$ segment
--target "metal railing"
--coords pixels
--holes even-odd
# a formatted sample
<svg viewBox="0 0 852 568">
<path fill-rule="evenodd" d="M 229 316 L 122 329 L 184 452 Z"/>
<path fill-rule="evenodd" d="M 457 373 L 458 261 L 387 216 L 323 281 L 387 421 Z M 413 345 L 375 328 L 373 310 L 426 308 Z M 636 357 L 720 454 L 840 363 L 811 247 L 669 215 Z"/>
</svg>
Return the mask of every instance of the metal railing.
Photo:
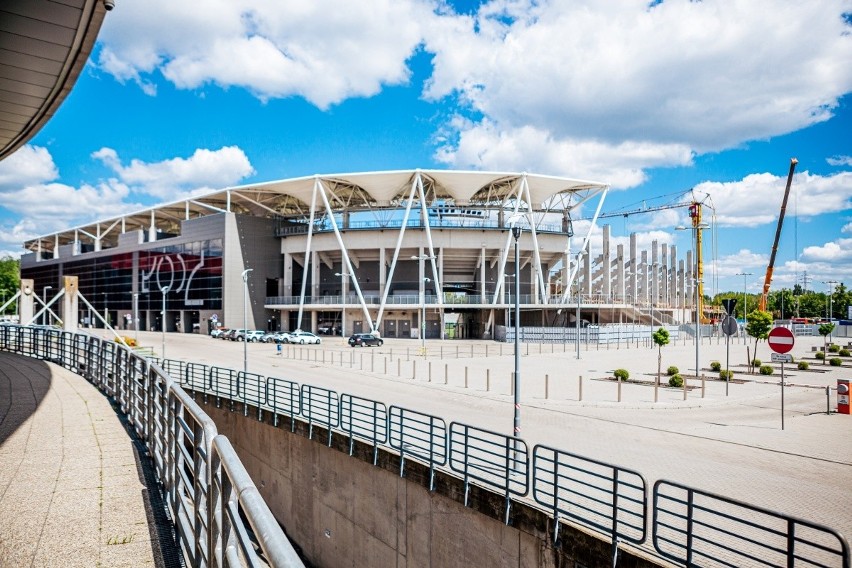
<svg viewBox="0 0 852 568">
<path fill-rule="evenodd" d="M 304 566 L 259 493 L 228 440 L 218 433 L 212 420 L 181 387 L 175 379 L 197 383 L 197 366 L 175 361 L 165 361 L 162 367 L 137 355 L 122 345 L 84 334 L 3 324 L 0 328 L 0 349 L 54 362 L 83 376 L 115 401 L 147 448 L 162 488 L 179 543 L 188 565 L 199 567 L 237 566 Z M 255 395 L 256 391 L 244 388 L 245 396 Z"/>
<path fill-rule="evenodd" d="M 466 506 L 472 484 L 498 492 L 505 497 L 505 522 L 509 523 L 511 503 L 526 496 L 554 518 L 554 542 L 558 539 L 562 519 L 592 529 L 610 538 L 615 559 L 619 543 L 642 545 L 647 541 L 649 511 L 653 513 L 654 548 L 663 557 L 688 566 L 734 566 L 748 564 L 745 560 L 750 553 L 743 544 L 732 540 L 728 546 L 735 550 L 742 545 L 744 555 L 739 563 L 726 564 L 701 553 L 702 523 L 693 516 L 691 521 L 682 520 L 685 514 L 673 508 L 672 503 L 689 503 L 686 497 L 679 498 L 659 489 L 675 487 L 707 499 L 709 494 L 663 480 L 655 485 L 654 501 L 649 508 L 647 482 L 640 472 L 539 444 L 533 448 L 531 466 L 529 450 L 524 440 L 455 422 L 449 425 L 440 417 L 397 406 L 387 407 L 384 403 L 269 376 L 258 387 L 239 400 L 274 413 L 274 424 L 278 425 L 280 416 L 287 416 L 294 431 L 296 418 L 327 428 L 329 445 L 333 429 L 349 438 L 349 454 L 353 453 L 355 437 L 368 442 L 373 448 L 373 464 L 377 463 L 378 449 L 385 446 L 400 455 L 399 475 L 404 477 L 407 460 L 414 460 L 429 467 L 429 488 L 433 491 L 436 472 L 446 466 L 464 481 Z M 840 566 L 850 568 L 848 546 L 844 538 L 833 530 L 814 523 L 796 520 L 795 557 L 810 566 Z M 213 384 L 219 380 L 237 380 L 238 374 L 214 367 L 163 361 L 163 367 L 182 370 L 183 381 L 208 385 L 207 389 L 193 395 L 232 391 L 235 387 Z M 701 514 L 715 515 L 732 523 L 748 523 L 751 516 L 767 514 L 784 519 L 792 518 L 741 502 L 717 496 L 717 502 Z M 820 559 L 827 556 L 836 560 L 833 564 L 824 564 Z M 682 527 L 671 520 L 681 514 Z M 198 376 L 215 377 L 202 380 Z"/>
<path fill-rule="evenodd" d="M 660 480 L 654 484 L 653 539 L 654 548 L 661 556 L 687 566 L 725 567 L 756 566 L 788 567 L 805 566 L 824 568 L 840 566 L 850 568 L 850 550 L 843 536 L 828 527 L 665 480 Z"/>
</svg>

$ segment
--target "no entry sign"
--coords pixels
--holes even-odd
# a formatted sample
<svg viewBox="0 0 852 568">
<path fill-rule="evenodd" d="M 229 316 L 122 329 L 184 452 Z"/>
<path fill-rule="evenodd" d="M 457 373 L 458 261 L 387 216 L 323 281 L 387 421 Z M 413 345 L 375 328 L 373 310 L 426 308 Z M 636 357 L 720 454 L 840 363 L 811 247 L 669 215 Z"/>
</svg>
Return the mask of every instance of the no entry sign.
<svg viewBox="0 0 852 568">
<path fill-rule="evenodd" d="M 794 335 L 789 329 L 781 327 L 775 327 L 769 332 L 768 339 L 769 346 L 772 351 L 783 354 L 791 351 L 794 345 Z"/>
</svg>

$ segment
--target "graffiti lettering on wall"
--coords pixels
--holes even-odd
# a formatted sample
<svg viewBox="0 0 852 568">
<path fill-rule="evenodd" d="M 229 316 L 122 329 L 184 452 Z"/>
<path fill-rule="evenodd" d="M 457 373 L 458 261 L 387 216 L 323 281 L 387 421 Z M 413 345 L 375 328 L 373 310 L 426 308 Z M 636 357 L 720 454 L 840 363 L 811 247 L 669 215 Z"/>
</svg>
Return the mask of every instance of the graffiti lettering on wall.
<svg viewBox="0 0 852 568">
<path fill-rule="evenodd" d="M 204 267 L 204 252 L 191 260 L 185 259 L 182 254 L 164 254 L 155 258 L 149 271 L 141 270 L 141 292 L 145 293 L 153 291 L 152 284 L 156 285 L 155 290 L 161 290 L 168 286 L 169 291 L 177 293 L 183 292 L 184 304 L 188 306 L 203 306 L 203 299 L 190 299 L 189 295 L 193 278 L 198 270 Z M 194 260 L 195 266 L 189 266 Z"/>
</svg>

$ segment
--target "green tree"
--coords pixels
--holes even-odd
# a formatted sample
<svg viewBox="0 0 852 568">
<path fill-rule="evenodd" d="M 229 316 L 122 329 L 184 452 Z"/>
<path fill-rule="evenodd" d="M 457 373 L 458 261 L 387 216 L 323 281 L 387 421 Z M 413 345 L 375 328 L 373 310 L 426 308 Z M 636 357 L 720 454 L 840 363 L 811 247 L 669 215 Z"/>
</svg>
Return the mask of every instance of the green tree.
<svg viewBox="0 0 852 568">
<path fill-rule="evenodd" d="M 664 328 L 660 327 L 657 331 L 653 332 L 652 337 L 654 344 L 658 346 L 658 371 L 655 386 L 655 403 L 657 400 L 657 389 L 660 383 L 661 369 L 661 351 L 662 347 L 668 344 L 670 339 L 669 332 Z"/>
<path fill-rule="evenodd" d="M 752 359 L 749 363 L 750 368 L 749 371 L 753 373 L 753 366 L 752 362 L 757 356 L 757 345 L 759 341 L 767 339 L 769 332 L 772 328 L 774 322 L 771 314 L 766 311 L 755 310 L 748 315 L 748 322 L 746 326 L 746 330 L 748 334 L 755 339 L 754 352 Z"/>
<path fill-rule="evenodd" d="M 0 307 L 20 289 L 20 277 L 19 260 L 13 258 L 7 255 L 0 258 Z M 11 306 L 2 311 L 2 313 L 12 313 Z"/>
<path fill-rule="evenodd" d="M 832 323 L 825 323 L 827 324 L 822 324 L 818 327 L 818 331 L 820 335 L 824 337 L 824 348 L 823 352 L 828 354 L 827 342 L 829 337 L 833 331 L 836 326 Z"/>
</svg>

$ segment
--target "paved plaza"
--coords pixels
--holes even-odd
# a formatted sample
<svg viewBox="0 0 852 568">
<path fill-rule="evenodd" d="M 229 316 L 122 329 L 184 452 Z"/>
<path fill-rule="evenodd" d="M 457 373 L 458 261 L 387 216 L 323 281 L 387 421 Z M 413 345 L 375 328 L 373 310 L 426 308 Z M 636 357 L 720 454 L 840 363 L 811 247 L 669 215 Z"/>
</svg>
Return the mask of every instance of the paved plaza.
<svg viewBox="0 0 852 568">
<path fill-rule="evenodd" d="M 657 367 L 657 348 L 636 344 L 587 349 L 583 344 L 578 361 L 574 344 L 521 345 L 522 437 L 531 444 L 542 443 L 640 471 L 650 484 L 659 479 L 669 479 L 828 525 L 848 536 L 852 533 L 852 499 L 848 487 L 852 474 L 852 416 L 836 415 L 836 390 L 830 394 L 831 415 L 826 414 L 826 385 L 835 385 L 838 378 L 852 378 L 852 361 L 839 368 L 816 363 L 811 346 L 822 346 L 822 337 L 798 338 L 792 355 L 810 361 L 811 371 L 786 370 L 785 429 L 781 429 L 780 368 L 773 376 L 745 375 L 746 347 L 754 348 L 753 341 L 733 340 L 730 346 L 730 366 L 736 372 L 726 397 L 724 382 L 708 379 L 718 375 L 708 369 L 713 359 L 725 364 L 724 338 L 705 339 L 700 348 L 701 367 L 708 378 L 702 398 L 700 380 L 688 379 L 687 401 L 681 389 L 661 388 L 655 404 L 653 383 Z M 247 344 L 249 372 L 294 380 L 382 401 L 488 429 L 510 433 L 512 425 L 510 378 L 514 363 L 511 345 L 485 341 L 427 341 L 427 357 L 423 358 L 418 340 L 388 339 L 381 348 L 349 348 L 340 337 L 325 337 L 322 345 L 288 346 L 279 358 L 274 344 Z M 201 336 L 169 334 L 166 343 L 166 357 L 242 369 L 245 344 Z M 662 368 L 676 364 L 684 375 L 694 374 L 695 352 L 694 342 L 682 339 L 663 348 Z M 616 382 L 607 379 L 614 368 L 628 368 L 632 379 L 621 387 L 621 403 Z M 161 335 L 140 332 L 140 342 L 161 352 Z M 759 343 L 757 356 L 766 362 L 771 357 L 766 342 Z M 583 401 L 579 400 L 579 376 L 583 376 Z M 845 346 L 850 339 L 838 338 L 834 341 Z"/>
<path fill-rule="evenodd" d="M 150 495 L 133 441 L 106 397 L 85 379 L 58 366 L 26 357 L 0 352 L 0 567 L 43 566 L 84 567 L 131 567 L 164 565 L 156 525 L 151 522 Z M 165 557 L 175 559 L 171 548 Z"/>
</svg>

